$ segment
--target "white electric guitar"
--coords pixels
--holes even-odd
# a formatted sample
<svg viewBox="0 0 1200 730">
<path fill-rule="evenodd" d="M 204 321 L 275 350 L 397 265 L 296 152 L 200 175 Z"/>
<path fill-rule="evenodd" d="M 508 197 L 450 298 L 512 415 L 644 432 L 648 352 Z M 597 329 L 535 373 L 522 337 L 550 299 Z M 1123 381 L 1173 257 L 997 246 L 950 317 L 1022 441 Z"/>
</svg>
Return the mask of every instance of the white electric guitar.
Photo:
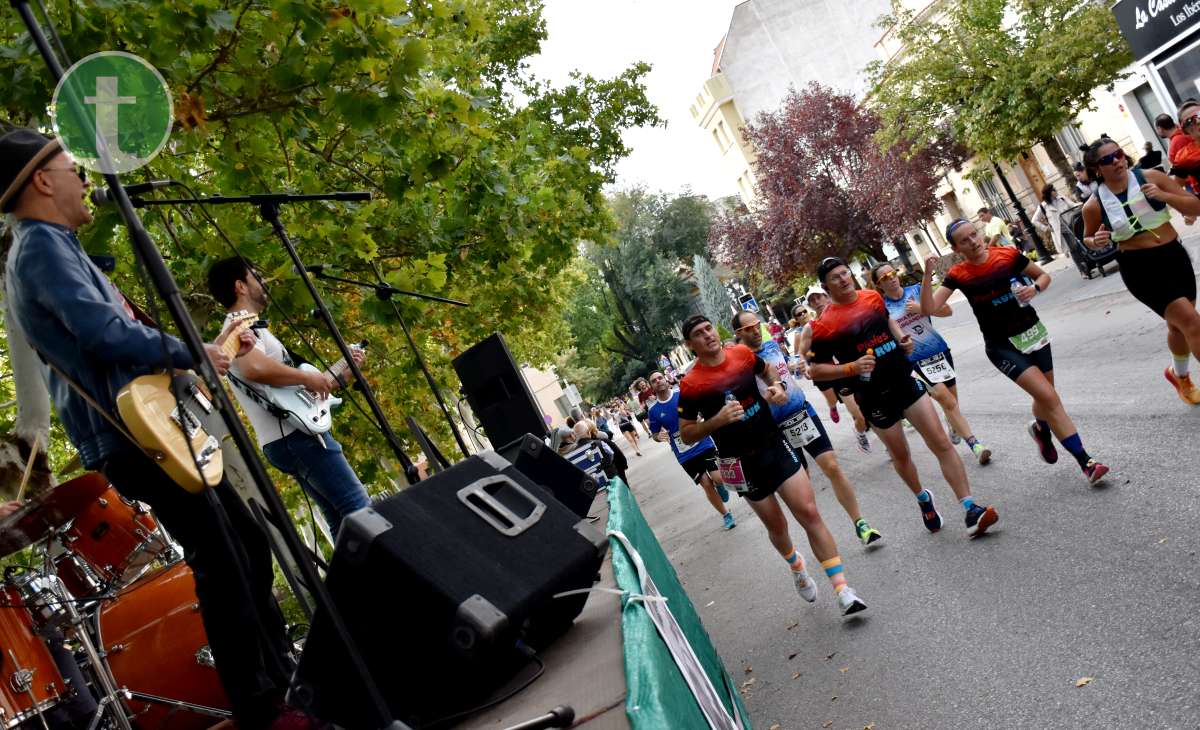
<svg viewBox="0 0 1200 730">
<path fill-rule="evenodd" d="M 272 386 L 231 378 L 235 386 L 265 407 L 266 409 L 310 435 L 318 435 L 329 431 L 332 426 L 332 408 L 343 403 L 342 399 L 332 396 L 322 397 L 302 385 Z M 342 358 L 330 367 L 327 373 L 340 381 L 341 376 L 350 370 L 346 360 Z M 367 339 L 349 346 L 352 351 L 365 350 L 368 344 Z M 319 369 L 307 363 L 302 363 L 298 369 L 308 372 L 319 373 Z"/>
</svg>

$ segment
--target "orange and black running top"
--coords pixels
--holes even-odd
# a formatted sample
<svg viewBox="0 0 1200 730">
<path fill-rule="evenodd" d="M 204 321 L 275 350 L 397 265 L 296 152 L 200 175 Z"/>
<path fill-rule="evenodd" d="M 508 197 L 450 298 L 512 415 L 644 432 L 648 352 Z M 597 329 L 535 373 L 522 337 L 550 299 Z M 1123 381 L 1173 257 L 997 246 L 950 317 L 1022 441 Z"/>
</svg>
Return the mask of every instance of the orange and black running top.
<svg viewBox="0 0 1200 730">
<path fill-rule="evenodd" d="M 882 296 L 874 290 L 857 291 L 855 300 L 847 304 L 831 303 L 817 320 L 812 323 L 812 358 L 815 362 L 848 364 L 864 356 L 870 348 L 876 359 L 876 366 L 869 380 L 863 380 L 859 377 L 846 378 L 845 382 L 857 392 L 872 392 L 889 389 L 903 378 L 911 378 L 911 364 L 889 329 L 889 314 Z"/>
<path fill-rule="evenodd" d="M 1007 343 L 1008 338 L 1026 331 L 1038 323 L 1038 316 L 1032 305 L 1021 307 L 1011 291 L 1011 280 L 1016 277 L 1023 282 L 1023 272 L 1030 263 L 1029 259 L 1016 249 L 1007 247 L 993 247 L 988 249 L 988 259 L 981 265 L 963 261 L 950 268 L 941 286 L 963 291 L 972 308 L 985 341 Z"/>
<path fill-rule="evenodd" d="M 725 405 L 727 390 L 742 404 L 745 413 L 743 420 L 729 424 L 714 431 L 711 436 L 721 457 L 741 457 L 758 452 L 771 443 L 769 438 L 779 432 L 767 403 L 759 393 L 756 376 L 766 370 L 765 362 L 744 345 L 737 344 L 724 349 L 724 361 L 716 367 L 697 362 L 681 381 L 679 387 L 679 414 L 681 419 L 697 420 L 699 414 L 708 419 L 715 417 Z"/>
</svg>

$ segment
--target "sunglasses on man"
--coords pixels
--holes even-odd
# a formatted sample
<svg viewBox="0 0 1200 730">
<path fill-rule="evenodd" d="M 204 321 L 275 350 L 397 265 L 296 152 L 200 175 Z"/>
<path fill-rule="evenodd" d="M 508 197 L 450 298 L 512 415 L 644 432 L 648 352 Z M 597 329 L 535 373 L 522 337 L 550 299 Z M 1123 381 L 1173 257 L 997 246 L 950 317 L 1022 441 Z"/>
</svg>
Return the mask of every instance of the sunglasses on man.
<svg viewBox="0 0 1200 730">
<path fill-rule="evenodd" d="M 87 181 L 87 177 L 86 170 L 77 164 L 73 164 L 69 167 L 42 167 L 39 171 L 43 172 L 66 171 L 71 172 L 78 176 L 81 182 L 86 183 Z"/>
<path fill-rule="evenodd" d="M 1190 116 L 1180 121 L 1180 128 L 1186 130 L 1195 125 L 1200 124 L 1200 112 L 1199 112 Z"/>
<path fill-rule="evenodd" d="M 877 279 L 880 282 L 884 282 L 896 278 L 897 275 L 895 271 L 889 271 L 889 272 L 879 275 Z"/>
<path fill-rule="evenodd" d="M 1120 160 L 1124 160 L 1126 156 L 1123 150 L 1119 149 L 1109 154 L 1098 158 L 1097 163 L 1098 166 L 1102 166 L 1111 165 Z"/>
</svg>

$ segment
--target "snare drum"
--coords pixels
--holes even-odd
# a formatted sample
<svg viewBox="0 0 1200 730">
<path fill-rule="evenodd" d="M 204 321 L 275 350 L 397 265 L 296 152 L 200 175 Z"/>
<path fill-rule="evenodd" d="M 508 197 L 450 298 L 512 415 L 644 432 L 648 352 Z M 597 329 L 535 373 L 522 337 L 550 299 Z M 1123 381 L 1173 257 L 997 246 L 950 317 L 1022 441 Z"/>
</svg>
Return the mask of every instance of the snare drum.
<svg viewBox="0 0 1200 730">
<path fill-rule="evenodd" d="M 117 686 L 129 689 L 135 696 L 127 702 L 134 725 L 145 730 L 199 730 L 210 727 L 229 714 L 230 703 L 220 683 L 202 623 L 192 572 L 185 563 L 181 562 L 144 578 L 122 592 L 118 598 L 103 602 L 98 613 L 97 637 Z M 209 712 L 147 700 L 144 695 L 206 708 Z"/>
<path fill-rule="evenodd" d="M 169 547 L 157 529 L 157 523 L 143 506 L 123 498 L 111 485 L 101 497 L 76 517 L 61 540 L 68 553 L 55 559 L 55 566 L 60 578 L 74 596 L 81 597 L 91 595 L 101 590 L 124 586 L 137 579 L 148 566 Z"/>
<path fill-rule="evenodd" d="M 7 585 L 0 589 L 0 689 L 0 726 L 7 728 L 14 727 L 59 703 L 66 686 L 49 650 L 41 637 L 35 633 L 32 617 L 25 607 L 25 599 L 17 588 Z"/>
</svg>

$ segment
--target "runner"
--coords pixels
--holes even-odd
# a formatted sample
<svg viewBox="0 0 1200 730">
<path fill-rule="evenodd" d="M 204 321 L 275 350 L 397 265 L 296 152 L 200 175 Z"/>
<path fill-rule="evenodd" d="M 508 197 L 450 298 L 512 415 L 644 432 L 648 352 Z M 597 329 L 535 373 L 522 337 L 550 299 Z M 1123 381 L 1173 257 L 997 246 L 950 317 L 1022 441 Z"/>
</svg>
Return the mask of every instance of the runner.
<svg viewBox="0 0 1200 730">
<path fill-rule="evenodd" d="M 655 372 L 650 375 L 649 382 L 656 396 L 648 405 L 648 422 L 654 439 L 661 442 L 668 442 L 677 460 L 689 477 L 702 488 L 709 502 L 721 515 L 726 529 L 736 528 L 736 521 L 726 504 L 729 500 L 729 495 L 719 478 L 716 447 L 711 438 L 706 438 L 693 445 L 684 444 L 679 433 L 678 391 L 671 387 L 663 373 Z"/>
<path fill-rule="evenodd" d="M 692 315 L 681 326 L 683 338 L 699 359 L 681 382 L 679 398 L 680 431 L 684 444 L 696 443 L 711 435 L 717 447 L 722 482 L 745 498 L 766 527 L 770 541 L 790 567 L 797 592 L 806 601 L 815 602 L 818 588 L 791 540 L 787 521 L 776 492 L 808 535 L 809 544 L 833 586 L 839 608 L 848 616 L 867 608 L 847 584 L 835 541 L 818 511 L 802 455 L 793 450 L 778 429 L 757 386 L 756 374 L 767 382 L 767 397 L 777 405 L 787 401 L 787 385 L 743 344 L 723 348 L 718 331 L 704 315 Z"/>
<path fill-rule="evenodd" d="M 1156 170 L 1132 170 L 1123 150 L 1112 139 L 1102 138 L 1090 144 L 1083 159 L 1094 179 L 1099 181 L 1098 192 L 1083 205 L 1084 244 L 1097 249 L 1106 247 L 1115 240 L 1119 248 L 1117 255 L 1121 276 L 1131 294 L 1168 323 L 1167 342 L 1174 364 L 1164 370 L 1164 375 L 1184 402 L 1193 405 L 1200 404 L 1200 393 L 1189 377 L 1189 361 L 1192 356 L 1200 356 L 1200 314 L 1195 309 L 1196 291 L 1195 275 L 1189 256 L 1170 221 L 1172 207 L 1185 215 L 1200 215 L 1200 199 L 1186 191 L 1172 178 Z M 1185 105 L 1181 111 L 1181 127 L 1187 128 L 1189 106 Z M 1200 120 L 1200 106 L 1192 106 L 1189 110 Z"/>
<path fill-rule="evenodd" d="M 815 460 L 833 486 L 836 497 L 850 519 L 857 536 L 865 546 L 877 543 L 883 536 L 862 517 L 854 488 L 841 468 L 826 431 L 815 409 L 807 400 L 800 383 L 790 372 L 786 354 L 774 340 L 764 340 L 754 326 L 760 321 L 756 314 L 744 311 L 734 315 L 732 327 L 743 332 L 743 343 L 776 372 L 779 380 L 787 383 L 787 400 L 783 405 L 770 404 L 772 416 L 793 449 L 802 449 Z M 763 381 L 759 379 L 759 393 L 765 393 Z"/>
<path fill-rule="evenodd" d="M 903 287 L 895 270 L 889 263 L 875 265 L 871 272 L 872 283 L 882 294 L 890 316 L 899 324 L 902 332 L 913 339 L 914 349 L 908 360 L 914 364 L 914 374 L 924 382 L 934 400 L 941 406 L 949 426 L 949 436 L 952 444 L 958 444 L 964 439 L 980 465 L 990 462 L 991 451 L 978 441 L 965 417 L 960 411 L 953 358 L 949 346 L 935 329 L 930 317 L 921 314 L 920 303 L 921 283 Z M 948 317 L 953 313 L 951 307 L 947 304 L 935 312 L 933 316 Z"/>
<path fill-rule="evenodd" d="M 1027 427 L 1038 448 L 1042 459 L 1053 465 L 1059 456 L 1051 438 L 1051 432 L 1074 457 L 1090 483 L 1096 484 L 1109 472 L 1108 467 L 1093 460 L 1084 449 L 1076 428 L 1054 387 L 1052 355 L 1047 330 L 1029 301 L 1049 286 L 1051 277 L 1015 249 L 989 248 L 974 225 L 961 218 L 947 225 L 946 237 L 954 251 L 965 258 L 947 272 L 941 287 L 933 290 L 931 279 L 939 257 L 930 257 L 926 263 L 921 294 L 922 311 L 928 314 L 942 308 L 954 290 L 962 289 L 973 310 L 983 336 L 987 356 L 996 367 L 1032 397 L 1034 420 Z M 1032 279 L 1032 285 L 1020 283 Z"/>
<path fill-rule="evenodd" d="M 618 422 L 619 429 L 624 435 L 639 457 L 642 456 L 639 445 L 639 435 L 632 415 L 626 405 L 622 402 L 617 407 L 616 417 Z"/>
<path fill-rule="evenodd" d="M 830 417 L 835 424 L 841 420 L 836 406 L 839 401 L 845 404 L 853 419 L 857 447 L 864 453 L 870 453 L 870 443 L 867 438 L 868 425 L 858 405 L 853 398 L 845 398 L 852 393 L 852 386 L 845 378 L 828 381 L 812 380 L 823 394 L 829 407 Z M 798 367 L 802 377 L 810 377 L 807 366 L 812 335 L 812 322 L 819 318 L 831 301 L 829 296 L 820 286 L 811 286 L 806 294 L 806 300 L 816 315 L 806 325 L 793 343 L 792 352 L 799 358 Z"/>
<path fill-rule="evenodd" d="M 822 261 L 817 270 L 818 277 L 828 289 L 833 301 L 813 326 L 814 363 L 811 367 L 814 378 L 852 377 L 856 399 L 876 433 L 888 449 L 895 470 L 916 497 L 925 526 L 931 532 L 939 531 L 943 521 L 935 507 L 932 494 L 922 487 L 900 420 L 906 417 L 938 460 L 943 475 L 965 510 L 965 524 L 971 538 L 982 534 L 999 519 L 995 508 L 975 504 L 963 464 L 941 425 L 923 383 L 911 376 L 912 365 L 906 356 L 914 350 L 912 338 L 902 333 L 898 324 L 890 318 L 880 293 L 870 290 L 857 291 L 849 267 L 840 259 L 831 257 Z"/>
</svg>

